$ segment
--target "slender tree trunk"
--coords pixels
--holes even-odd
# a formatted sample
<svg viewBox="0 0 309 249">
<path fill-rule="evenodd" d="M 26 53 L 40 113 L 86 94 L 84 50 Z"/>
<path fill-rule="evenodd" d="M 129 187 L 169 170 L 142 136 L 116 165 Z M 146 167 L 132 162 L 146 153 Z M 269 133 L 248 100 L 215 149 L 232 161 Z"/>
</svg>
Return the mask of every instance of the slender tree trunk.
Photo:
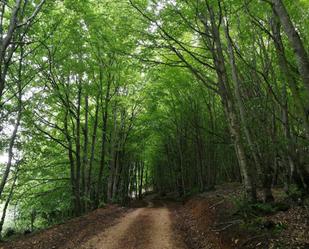
<svg viewBox="0 0 309 249">
<path fill-rule="evenodd" d="M 76 123 L 76 139 L 75 143 L 76 157 L 76 175 L 75 182 L 76 188 L 75 186 L 76 195 L 78 206 L 79 206 L 77 211 L 78 211 L 77 215 L 80 215 L 82 211 L 81 194 L 81 145 L 81 135 L 80 137 L 81 123 L 80 119 L 81 111 L 81 96 L 82 92 L 81 85 L 79 85 L 78 94 L 77 106 Z M 80 81 L 79 84 L 81 84 Z"/>
<path fill-rule="evenodd" d="M 120 172 L 122 168 L 121 166 L 122 160 L 122 158 L 125 154 L 125 136 L 126 138 L 125 129 L 125 110 L 121 112 L 120 125 L 120 129 L 118 134 L 118 138 L 116 151 L 115 158 L 115 165 L 113 177 L 112 194 L 112 198 L 115 199 L 117 194 L 120 175 Z M 115 122 L 117 122 L 117 115 L 115 118 Z"/>
<path fill-rule="evenodd" d="M 143 161 L 139 162 L 141 163 L 140 171 L 140 175 L 139 178 L 140 176 L 139 191 L 139 197 L 141 200 L 142 196 L 143 185 L 144 169 L 144 163 Z"/>
<path fill-rule="evenodd" d="M 89 107 L 88 100 L 88 96 L 86 93 L 85 100 L 85 122 L 83 130 L 84 138 L 83 151 L 83 155 L 82 172 L 82 182 L 81 193 L 83 201 L 83 211 L 85 211 L 86 205 L 85 197 L 86 193 L 86 170 L 88 167 L 88 125 L 88 117 Z"/>
<path fill-rule="evenodd" d="M 280 70 L 283 76 L 285 83 L 289 85 L 295 100 L 297 106 L 301 115 L 307 138 L 309 138 L 309 125 L 308 120 L 306 116 L 306 111 L 297 88 L 297 86 L 288 66 L 288 62 L 285 56 L 284 48 L 280 33 L 280 24 L 278 20 L 277 11 L 273 10 L 274 16 L 272 26 L 273 37 L 277 53 Z M 288 108 L 286 92 L 285 85 L 283 91 L 284 100 L 283 117 L 283 121 L 285 132 L 285 136 L 288 142 L 286 147 L 287 153 L 287 157 L 289 168 L 289 178 L 288 182 L 292 182 L 295 176 L 303 171 L 297 171 L 297 161 L 295 151 L 295 143 L 290 130 L 288 116 Z M 299 177 L 302 178 L 302 176 Z"/>
<path fill-rule="evenodd" d="M 105 150 L 106 144 L 107 133 L 108 115 L 108 110 L 110 98 L 111 77 L 109 77 L 108 76 L 106 93 L 104 101 L 104 106 L 102 106 L 102 110 L 103 116 L 102 114 L 103 119 L 102 121 L 103 125 L 102 130 L 101 153 L 100 164 L 98 179 L 96 193 L 96 206 L 98 207 L 100 203 L 100 201 L 102 190 L 102 183 L 104 168 L 105 164 L 105 160 L 106 148 Z M 101 77 L 101 85 L 103 82 L 102 83 L 103 80 L 101 75 Z M 102 74 L 102 72 L 99 73 Z"/>
<path fill-rule="evenodd" d="M 197 163 L 197 172 L 196 172 L 198 177 L 199 187 L 199 191 L 202 192 L 203 192 L 205 187 L 204 188 L 203 173 L 203 161 L 202 150 L 202 146 L 201 146 L 198 132 L 199 132 L 196 127 L 195 136 L 195 148 L 197 156 L 196 155 Z"/>
<path fill-rule="evenodd" d="M 9 141 L 8 154 L 8 161 L 5 167 L 0 184 L 0 199 L 1 199 L 3 192 L 9 176 L 13 162 L 14 150 L 15 143 L 17 136 L 18 130 L 19 128 L 22 115 L 22 79 L 23 63 L 24 55 L 23 50 L 21 47 L 21 52 L 19 60 L 18 77 L 18 99 L 17 116 L 15 122 L 13 131 L 11 137 Z"/>
<path fill-rule="evenodd" d="M 241 130 L 240 123 L 238 119 L 237 114 L 235 107 L 234 100 L 229 84 L 228 76 L 226 70 L 224 58 L 218 26 L 215 22 L 213 10 L 208 6 L 210 17 L 212 34 L 214 39 L 215 47 L 212 51 L 217 74 L 218 78 L 219 90 L 226 117 L 227 117 L 231 136 L 234 142 L 236 152 L 238 159 L 240 170 L 242 177 L 245 190 L 245 194 L 250 201 L 255 202 L 257 198 L 255 185 L 253 180 L 252 173 L 248 165 L 244 147 L 241 136 Z"/>
<path fill-rule="evenodd" d="M 109 173 L 107 191 L 107 199 L 110 203 L 112 201 L 113 191 L 113 187 L 115 176 L 115 172 L 117 156 L 118 151 L 116 147 L 116 141 L 118 132 L 117 119 L 117 111 L 116 104 L 113 109 L 114 114 L 113 121 L 113 130 L 111 133 L 110 152 Z"/>
<path fill-rule="evenodd" d="M 72 139 L 69 133 L 68 128 L 68 120 L 69 110 L 67 109 L 65 114 L 64 125 L 64 132 L 65 130 L 66 139 L 68 143 L 68 155 L 70 166 L 70 179 L 72 191 L 72 193 L 74 197 L 74 211 L 75 215 L 79 215 L 80 211 L 80 202 L 78 202 L 78 197 L 77 199 L 76 193 L 75 166 L 74 154 L 73 150 Z"/>
<path fill-rule="evenodd" d="M 13 196 L 14 192 L 13 192 L 15 187 L 18 175 L 18 169 L 17 167 L 13 182 L 8 195 L 5 202 L 3 207 L 2 214 L 0 222 L 0 238 L 1 240 L 1 235 L 4 223 L 6 217 L 7 209 L 11 200 Z"/>
<path fill-rule="evenodd" d="M 12 10 L 11 16 L 7 31 L 4 38 L 1 35 L 0 54 L 0 102 L 2 101 L 2 97 L 5 86 L 6 80 L 6 78 L 8 70 L 14 49 L 12 48 L 10 53 L 11 54 L 7 55 L 7 50 L 12 40 L 14 33 L 15 33 L 18 19 L 18 14 L 20 10 L 22 2 L 22 0 L 16 0 L 14 6 Z M 3 27 L 2 25 L 1 30 Z"/>
<path fill-rule="evenodd" d="M 1 198 L 10 173 L 13 162 L 13 160 L 14 152 L 13 152 L 17 135 L 21 120 L 22 114 L 22 108 L 23 104 L 22 99 L 22 76 L 23 68 L 24 52 L 23 47 L 21 47 L 21 51 L 19 59 L 18 70 L 18 83 L 17 81 L 18 87 L 18 103 L 17 116 L 16 118 L 14 127 L 13 132 L 10 139 L 8 151 L 8 161 L 5 167 L 5 168 L 0 184 L 0 200 Z M 18 164 L 16 167 L 16 171 L 12 185 L 10 189 L 8 197 L 6 199 L 2 212 L 2 216 L 0 222 L 0 238 L 3 227 L 4 221 L 5 219 L 8 206 L 12 198 L 13 194 L 13 190 L 14 190 L 18 175 Z"/>
<path fill-rule="evenodd" d="M 309 139 L 309 121 L 307 117 L 307 111 L 305 106 L 302 100 L 296 83 L 296 79 L 294 79 L 291 73 L 291 71 L 288 65 L 288 62 L 285 55 L 285 52 L 280 32 L 280 25 L 278 16 L 275 10 L 273 12 L 274 19 L 273 17 L 272 28 L 273 35 L 272 38 L 274 39 L 274 43 L 276 48 L 277 54 L 280 70 L 283 76 L 285 81 L 289 86 L 291 90 L 300 113 L 306 133 L 307 138 Z"/>
<path fill-rule="evenodd" d="M 138 197 L 138 172 L 139 162 L 137 161 L 135 161 L 134 165 L 133 180 L 132 178 L 133 182 L 133 187 L 134 185 L 133 190 L 135 199 L 139 198 Z"/>
<path fill-rule="evenodd" d="M 100 98 L 98 93 L 96 100 L 96 103 L 94 121 L 92 136 L 91 147 L 90 157 L 88 174 L 87 181 L 87 190 L 86 188 L 87 195 L 89 198 L 90 200 L 90 196 L 92 181 L 92 176 L 93 164 L 95 155 L 95 151 L 97 138 L 98 118 L 99 112 L 99 107 L 100 103 L 99 98 Z"/>
<path fill-rule="evenodd" d="M 208 143 L 207 152 L 209 156 L 207 168 L 208 168 L 208 174 L 207 181 L 210 189 L 213 189 L 216 183 L 216 169 L 217 167 L 216 162 L 216 158 L 215 154 L 216 150 L 216 146 L 215 139 L 213 134 L 215 133 L 215 115 L 214 110 L 215 100 L 214 96 L 211 97 L 213 98 L 209 100 L 213 103 L 213 107 L 209 102 L 205 101 L 205 103 L 207 107 L 209 119 L 209 124 L 210 130 L 212 134 L 210 134 L 210 138 L 208 138 Z M 205 100 L 205 95 L 204 98 Z"/>
<path fill-rule="evenodd" d="M 249 146 L 257 168 L 262 180 L 262 184 L 264 196 L 264 202 L 270 202 L 274 201 L 274 199 L 271 190 L 271 184 L 268 183 L 270 178 L 269 173 L 269 165 L 265 165 L 263 166 L 261 162 L 260 157 L 256 151 L 256 146 L 252 138 L 251 133 L 248 127 L 247 122 L 246 114 L 241 95 L 240 86 L 240 82 L 237 68 L 233 49 L 232 40 L 229 34 L 228 22 L 225 26 L 225 33 L 227 41 L 228 47 L 228 51 L 232 73 L 232 77 L 234 84 L 235 93 L 236 101 L 236 105 L 237 105 L 242 126 L 244 130 L 245 136 Z"/>
<path fill-rule="evenodd" d="M 271 0 L 274 9 L 278 16 L 284 30 L 294 51 L 297 60 L 299 72 L 305 86 L 307 90 L 307 96 L 309 96 L 309 58 L 307 52 L 299 35 L 299 34 L 294 26 L 286 9 L 282 1 L 283 0 Z"/>
<path fill-rule="evenodd" d="M 121 156 L 122 152 L 118 150 L 117 151 L 115 154 L 114 175 L 113 173 L 112 187 L 111 192 L 112 199 L 115 199 L 117 196 L 119 176 L 120 166 L 121 160 Z"/>
<path fill-rule="evenodd" d="M 13 40 L 18 31 L 19 32 L 18 28 L 24 27 L 24 30 L 28 30 L 28 29 L 41 9 L 46 0 L 43 0 L 39 3 L 29 17 L 25 17 L 25 7 L 28 1 L 19 0 L 15 0 L 14 5 L 11 1 L 8 5 L 7 1 L 3 1 L 1 10 L 2 12 L 0 18 L 0 55 L 0 103 L 1 103 L 6 82 L 6 79 L 12 59 L 17 47 L 22 46 L 23 42 L 24 41 L 20 40 L 14 43 Z M 9 17 L 5 12 L 6 8 L 12 9 Z M 4 21 L 4 16 L 6 16 L 10 19 L 8 22 Z M 25 32 L 18 36 L 23 39 L 25 36 Z M 5 28 L 7 32 L 3 32 Z M 25 23 L 24 20 L 28 20 Z"/>
<path fill-rule="evenodd" d="M 179 174 L 180 172 L 181 185 L 181 189 L 180 194 L 182 195 L 186 195 L 186 190 L 184 176 L 185 172 L 184 174 L 184 164 L 182 148 L 181 143 L 181 138 L 179 133 L 177 140 L 178 140 L 177 145 L 178 145 L 179 161 L 180 165 L 180 169 Z"/>
</svg>

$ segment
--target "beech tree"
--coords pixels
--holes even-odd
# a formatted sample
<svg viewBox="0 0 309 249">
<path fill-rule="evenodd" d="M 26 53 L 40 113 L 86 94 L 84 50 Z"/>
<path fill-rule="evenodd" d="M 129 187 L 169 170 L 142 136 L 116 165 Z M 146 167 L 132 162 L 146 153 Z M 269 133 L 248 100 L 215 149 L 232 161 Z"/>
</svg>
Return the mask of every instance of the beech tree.
<svg viewBox="0 0 309 249">
<path fill-rule="evenodd" d="M 169 192 L 177 193 L 181 197 L 214 189 L 216 185 L 234 181 L 242 183 L 245 200 L 254 203 L 259 201 L 274 202 L 272 188 L 280 186 L 288 193 L 297 188 L 303 195 L 308 194 L 309 175 L 308 162 L 309 130 L 308 107 L 308 14 L 309 6 L 306 1 L 271 0 L 267 1 L 215 0 L 171 0 L 149 1 L 143 0 L 17 1 L 0 1 L 0 88 L 1 150 L 9 160 L 1 163 L 0 197 L 4 207 L 0 228 L 5 225 L 5 213 L 13 206 L 18 210 L 15 224 L 31 230 L 51 225 L 100 207 L 107 203 L 126 204 L 135 198 L 143 198 L 144 193 L 152 190 L 164 195 Z M 263 200 L 259 200 L 258 190 L 263 193 Z"/>
</svg>

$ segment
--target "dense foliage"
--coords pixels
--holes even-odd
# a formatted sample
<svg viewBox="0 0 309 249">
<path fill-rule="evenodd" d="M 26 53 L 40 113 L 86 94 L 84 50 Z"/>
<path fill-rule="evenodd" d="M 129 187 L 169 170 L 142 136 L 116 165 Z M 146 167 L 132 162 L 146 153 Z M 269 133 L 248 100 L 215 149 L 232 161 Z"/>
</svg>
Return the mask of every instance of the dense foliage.
<svg viewBox="0 0 309 249">
<path fill-rule="evenodd" d="M 6 219 L 14 220 L 16 228 L 32 230 L 50 225 L 81 214 L 110 202 L 126 203 L 132 198 L 141 197 L 144 191 L 153 190 L 163 193 L 176 191 L 181 196 L 214 188 L 215 184 L 230 181 L 242 181 L 246 198 L 252 202 L 257 202 L 256 188 L 263 188 L 264 202 L 273 201 L 271 189 L 275 186 L 284 186 L 287 192 L 296 190 L 305 195 L 309 189 L 309 65 L 308 48 L 309 2 L 305 0 L 290 1 L 278 0 L 258 1 L 236 0 L 163 0 L 157 1 L 135 0 L 66 0 L 62 1 L 8 0 L 0 2 L 0 93 L 1 147 L 2 155 L 0 193 L 2 208 L 1 231 Z"/>
</svg>

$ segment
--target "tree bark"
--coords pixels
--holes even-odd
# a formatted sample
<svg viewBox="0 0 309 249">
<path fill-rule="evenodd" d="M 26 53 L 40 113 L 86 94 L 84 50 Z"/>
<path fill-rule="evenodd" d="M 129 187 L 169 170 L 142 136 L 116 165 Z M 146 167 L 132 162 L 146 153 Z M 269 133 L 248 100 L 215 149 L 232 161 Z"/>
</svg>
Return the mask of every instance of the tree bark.
<svg viewBox="0 0 309 249">
<path fill-rule="evenodd" d="M 85 121 L 83 129 L 84 140 L 83 149 L 83 160 L 81 172 L 82 185 L 81 188 L 81 194 L 83 201 L 82 200 L 83 206 L 83 211 L 86 211 L 86 203 L 85 199 L 86 193 L 86 171 L 88 167 L 88 141 L 88 117 L 89 107 L 88 98 L 88 94 L 86 94 L 85 97 Z"/>
<path fill-rule="evenodd" d="M 14 192 L 14 190 L 16 183 L 18 175 L 18 167 L 16 170 L 15 176 L 14 176 L 12 185 L 10 189 L 8 197 L 7 197 L 3 207 L 2 214 L 0 222 L 0 238 L 1 240 L 1 235 L 4 223 L 6 217 L 7 209 L 13 196 Z"/>
<path fill-rule="evenodd" d="M 271 0 L 274 9 L 278 16 L 282 26 L 294 51 L 297 61 L 299 72 L 302 79 L 305 87 L 307 90 L 307 96 L 309 96 L 309 58 L 306 50 L 301 39 L 299 34 L 293 24 L 285 6 L 282 0 Z"/>
<path fill-rule="evenodd" d="M 285 137 L 287 141 L 287 145 L 286 149 L 287 159 L 289 167 L 289 179 L 286 180 L 290 183 L 293 182 L 293 178 L 298 174 L 302 174 L 302 171 L 297 171 L 297 163 L 295 151 L 295 144 L 294 139 L 290 131 L 289 121 L 288 116 L 288 108 L 286 88 L 285 84 L 288 84 L 291 90 L 300 113 L 303 122 L 302 124 L 305 130 L 306 136 L 309 139 L 309 125 L 308 120 L 306 116 L 306 111 L 296 85 L 295 80 L 292 75 L 286 58 L 283 44 L 282 39 L 280 33 L 280 25 L 277 13 L 274 8 L 273 13 L 273 19 L 272 26 L 273 38 L 275 46 L 277 52 L 277 56 L 280 70 L 282 74 L 284 82 L 283 89 L 283 109 L 282 107 L 283 122 L 285 133 Z"/>
<path fill-rule="evenodd" d="M 76 133 L 75 146 L 76 154 L 75 152 L 76 158 L 76 167 L 75 188 L 77 201 L 78 207 L 77 211 L 77 215 L 80 215 L 82 211 L 81 194 L 81 162 L 81 138 L 80 134 L 81 124 L 80 118 L 81 114 L 81 97 L 82 91 L 81 86 L 81 82 L 79 82 L 78 91 L 77 109 L 76 120 Z"/>
<path fill-rule="evenodd" d="M 109 172 L 108 180 L 107 193 L 107 198 L 108 202 L 112 202 L 113 192 L 113 188 L 116 171 L 117 155 L 118 151 L 116 147 L 117 141 L 118 126 L 117 125 L 117 110 L 116 103 L 113 109 L 114 114 L 113 119 L 113 130 L 111 133 L 110 152 Z"/>
<path fill-rule="evenodd" d="M 21 48 L 21 53 L 19 58 L 18 73 L 18 83 L 17 81 L 18 87 L 18 97 L 17 116 L 15 122 L 13 131 L 11 137 L 9 141 L 8 154 L 8 161 L 5 167 L 0 184 L 0 200 L 2 195 L 9 176 L 11 169 L 13 161 L 14 151 L 15 142 L 17 137 L 18 130 L 19 128 L 22 115 L 22 79 L 23 65 L 24 55 L 23 48 Z"/>
<path fill-rule="evenodd" d="M 143 188 L 143 184 L 144 170 L 144 163 L 142 160 L 140 163 L 140 171 L 139 178 L 140 176 L 139 189 L 139 197 L 141 200 L 142 196 L 143 192 L 142 193 Z"/>
<path fill-rule="evenodd" d="M 257 147 L 252 138 L 251 133 L 248 127 L 245 109 L 243 103 L 241 95 L 240 86 L 241 85 L 236 64 L 232 42 L 229 32 L 228 21 L 225 25 L 225 32 L 228 48 L 228 52 L 232 73 L 232 77 L 234 84 L 234 88 L 236 100 L 236 104 L 238 111 L 239 109 L 239 114 L 241 122 L 245 135 L 247 142 L 249 146 L 257 168 L 260 176 L 262 180 L 262 184 L 264 196 L 264 202 L 270 202 L 274 201 L 271 190 L 271 181 L 269 182 L 269 165 L 265 165 L 261 162 L 259 153 L 257 151 Z"/>
<path fill-rule="evenodd" d="M 240 170 L 242 177 L 246 196 L 250 201 L 255 202 L 257 198 L 255 185 L 253 180 L 252 173 L 248 165 L 244 147 L 241 136 L 241 129 L 237 114 L 235 107 L 234 98 L 231 91 L 228 77 L 225 65 L 225 61 L 222 48 L 220 34 L 218 25 L 216 24 L 213 10 L 209 5 L 208 8 L 211 25 L 211 30 L 214 42 L 214 49 L 212 50 L 214 62 L 218 79 L 219 91 L 224 109 L 226 117 L 227 117 L 230 131 L 234 144 L 239 164 Z"/>
<path fill-rule="evenodd" d="M 110 98 L 111 78 L 112 77 L 108 77 L 107 83 L 107 87 L 104 102 L 104 106 L 102 106 L 102 125 L 103 123 L 102 130 L 101 153 L 100 159 L 100 163 L 98 179 L 96 193 L 96 206 L 98 207 L 100 203 L 100 201 L 102 190 L 102 183 L 104 168 L 105 164 L 105 160 L 106 148 L 105 150 L 106 144 L 107 133 L 108 115 L 108 111 Z M 100 72 L 100 78 L 101 84 L 103 83 L 102 72 Z"/>
<path fill-rule="evenodd" d="M 95 156 L 95 152 L 97 137 L 98 120 L 100 100 L 99 93 L 96 98 L 96 103 L 94 121 L 93 130 L 92 135 L 91 148 L 89 166 L 87 180 L 87 186 L 86 191 L 87 195 L 89 198 L 90 199 L 91 188 L 92 184 L 92 176 L 93 164 Z"/>
</svg>

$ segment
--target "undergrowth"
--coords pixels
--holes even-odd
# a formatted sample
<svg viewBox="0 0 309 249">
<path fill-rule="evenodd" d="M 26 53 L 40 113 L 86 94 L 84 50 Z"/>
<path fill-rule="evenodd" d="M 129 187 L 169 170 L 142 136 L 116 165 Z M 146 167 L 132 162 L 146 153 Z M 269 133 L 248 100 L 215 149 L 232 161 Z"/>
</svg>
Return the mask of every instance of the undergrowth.
<svg viewBox="0 0 309 249">
<path fill-rule="evenodd" d="M 272 215 L 280 211 L 284 211 L 288 210 L 289 206 L 285 203 L 281 202 L 265 203 L 262 202 L 252 203 L 248 201 L 244 198 L 233 198 L 232 201 L 234 204 L 236 211 L 234 215 L 238 217 L 244 221 L 240 226 L 242 228 L 251 232 L 255 232 L 265 230 L 270 231 L 273 233 L 279 233 L 283 230 L 286 229 L 286 225 L 282 223 L 275 223 L 267 219 L 267 216 Z"/>
</svg>

